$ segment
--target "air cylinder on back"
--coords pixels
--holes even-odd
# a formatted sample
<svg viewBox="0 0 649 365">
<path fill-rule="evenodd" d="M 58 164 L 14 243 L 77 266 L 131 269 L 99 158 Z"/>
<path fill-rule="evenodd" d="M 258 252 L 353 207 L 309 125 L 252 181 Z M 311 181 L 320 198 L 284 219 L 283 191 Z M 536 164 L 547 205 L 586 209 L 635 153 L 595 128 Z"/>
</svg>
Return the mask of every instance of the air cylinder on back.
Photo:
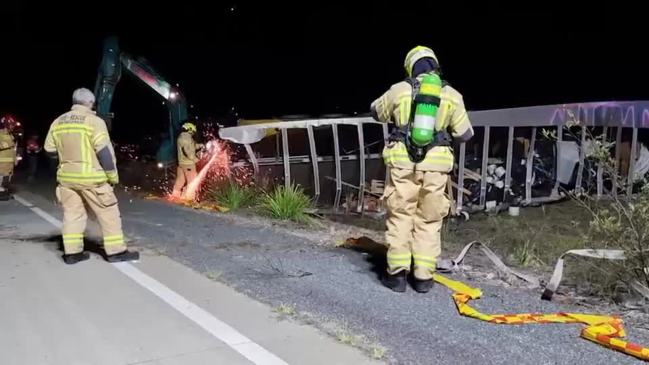
<svg viewBox="0 0 649 365">
<path fill-rule="evenodd" d="M 415 99 L 415 114 L 410 137 L 414 145 L 421 147 L 428 145 L 435 139 L 435 127 L 437 114 L 440 103 L 440 97 L 442 85 L 440 77 L 434 73 L 424 76 L 420 86 L 419 92 Z"/>
</svg>

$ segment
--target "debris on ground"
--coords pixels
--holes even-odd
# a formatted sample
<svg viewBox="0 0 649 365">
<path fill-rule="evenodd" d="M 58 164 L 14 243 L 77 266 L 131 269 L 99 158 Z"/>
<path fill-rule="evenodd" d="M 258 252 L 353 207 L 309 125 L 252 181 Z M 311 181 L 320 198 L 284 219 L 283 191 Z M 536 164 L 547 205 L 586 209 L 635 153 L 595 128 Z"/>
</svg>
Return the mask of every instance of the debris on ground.
<svg viewBox="0 0 649 365">
<path fill-rule="evenodd" d="M 374 196 L 366 195 L 364 197 L 364 206 L 363 208 L 365 212 L 381 213 L 386 211 L 385 210 L 380 202 L 380 198 Z M 346 211 L 350 211 L 358 206 L 358 199 L 355 195 L 344 202 L 342 206 Z"/>
</svg>

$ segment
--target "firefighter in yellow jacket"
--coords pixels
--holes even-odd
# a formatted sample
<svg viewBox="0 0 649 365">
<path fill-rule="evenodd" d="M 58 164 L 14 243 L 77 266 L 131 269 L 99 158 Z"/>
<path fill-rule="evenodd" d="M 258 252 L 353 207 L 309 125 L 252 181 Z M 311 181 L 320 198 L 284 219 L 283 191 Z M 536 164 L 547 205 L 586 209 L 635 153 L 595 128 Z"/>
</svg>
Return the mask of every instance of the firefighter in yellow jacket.
<svg viewBox="0 0 649 365">
<path fill-rule="evenodd" d="M 56 196 L 63 209 L 64 214 L 62 232 L 64 251 L 63 259 L 68 265 L 89 259 L 89 254 L 84 249 L 83 241 L 87 218 L 86 205 L 94 213 L 101 227 L 107 261 L 112 262 L 138 260 L 139 252 L 128 251 L 125 242 L 118 203 L 112 186 L 118 184 L 118 175 L 113 147 L 104 121 L 96 115 L 92 108 L 96 99 L 90 90 L 82 88 L 74 91 L 72 109 L 55 120 L 50 127 L 44 146 L 50 157 L 58 159 Z"/>
<path fill-rule="evenodd" d="M 389 172 L 389 180 L 383 196 L 388 213 L 386 239 L 389 248 L 387 256 L 388 272 L 382 279 L 384 285 L 397 292 L 406 291 L 407 275 L 414 265 L 414 289 L 424 294 L 432 288 L 437 259 L 441 252 L 441 241 L 440 232 L 443 220 L 449 212 L 450 202 L 445 192 L 448 176 L 452 170 L 454 161 L 451 145 L 451 137 L 464 142 L 473 136 L 473 131 L 460 93 L 439 79 L 439 64 L 436 56 L 430 48 L 419 46 L 408 52 L 404 64 L 408 79 L 394 85 L 384 94 L 371 104 L 372 115 L 377 121 L 394 123 L 397 127 L 383 151 L 383 157 Z M 436 104 L 436 116 L 433 120 L 435 139 L 422 151 L 412 147 L 412 132 L 414 105 L 420 92 L 419 88 L 427 75 L 441 81 L 437 87 L 437 96 L 428 96 L 427 101 Z"/>
<path fill-rule="evenodd" d="M 6 126 L 3 118 L 0 122 L 0 193 L 5 194 L 16 163 L 16 145 L 13 137 Z"/>
<path fill-rule="evenodd" d="M 196 153 L 204 147 L 204 144 L 196 143 L 194 139 L 197 130 L 195 124 L 187 122 L 182 125 L 183 130 L 177 140 L 177 151 L 178 163 L 177 174 L 172 195 L 174 197 L 181 197 L 188 200 L 195 200 L 195 192 L 188 192 L 187 189 L 181 194 L 183 187 L 188 187 L 197 176 L 196 165 L 199 159 Z"/>
</svg>

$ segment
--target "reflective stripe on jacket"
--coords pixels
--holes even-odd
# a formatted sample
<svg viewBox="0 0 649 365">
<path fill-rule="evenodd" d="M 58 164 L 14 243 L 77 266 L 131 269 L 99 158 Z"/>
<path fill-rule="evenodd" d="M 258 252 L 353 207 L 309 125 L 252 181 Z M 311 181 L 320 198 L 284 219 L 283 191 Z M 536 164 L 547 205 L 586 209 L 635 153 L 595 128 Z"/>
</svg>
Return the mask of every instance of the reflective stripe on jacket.
<svg viewBox="0 0 649 365">
<path fill-rule="evenodd" d="M 74 105 L 70 111 L 62 115 L 53 122 L 46 138 L 44 147 L 47 152 L 58 152 L 59 164 L 57 171 L 57 181 L 64 186 L 73 187 L 85 187 L 101 185 L 107 182 L 110 175 L 113 180 L 117 180 L 117 170 L 109 171 L 103 171 L 96 154 L 107 146 L 115 163 L 115 156 L 105 122 L 94 113 L 90 108 L 80 105 Z"/>
<path fill-rule="evenodd" d="M 413 169 L 417 171 L 433 171 L 449 173 L 452 169 L 454 160 L 451 148 L 440 146 L 431 148 L 422 162 L 416 164 L 409 159 L 405 144 L 401 142 L 391 142 L 383 149 L 383 157 L 387 166 L 408 169 Z M 372 103 L 372 107 L 378 120 L 382 122 L 392 122 L 399 127 L 407 125 L 412 111 L 412 86 L 404 81 L 394 85 L 379 98 Z M 435 131 L 448 131 L 454 138 L 464 135 L 468 132 L 472 133 L 472 128 L 463 101 L 462 95 L 450 86 L 446 85 L 442 89 L 440 106 L 436 120 Z M 424 75 L 420 75 L 418 79 L 422 79 Z"/>
</svg>

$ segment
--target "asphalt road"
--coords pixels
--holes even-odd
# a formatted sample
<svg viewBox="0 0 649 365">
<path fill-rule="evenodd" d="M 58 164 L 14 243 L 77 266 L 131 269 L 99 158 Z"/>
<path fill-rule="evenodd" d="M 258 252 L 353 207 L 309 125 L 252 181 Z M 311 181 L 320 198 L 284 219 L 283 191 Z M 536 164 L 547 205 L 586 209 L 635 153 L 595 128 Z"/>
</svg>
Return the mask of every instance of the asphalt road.
<svg viewBox="0 0 649 365">
<path fill-rule="evenodd" d="M 377 273 L 382 269 L 362 254 L 341 249 L 326 248 L 265 226 L 242 225 L 239 220 L 156 201 L 134 199 L 122 194 L 120 201 L 126 234 L 135 245 L 153 250 L 208 276 L 214 276 L 236 290 L 271 306 L 290 303 L 313 324 L 329 331 L 333 328 L 345 328 L 347 332 L 366 336 L 387 349 L 387 361 L 399 364 L 484 364 L 630 364 L 639 362 L 633 358 L 596 345 L 579 337 L 580 325 L 566 325 L 554 324 L 513 326 L 495 325 L 459 316 L 447 289 L 438 285 L 428 294 L 419 294 L 411 290 L 404 294 L 394 293 L 380 286 Z M 486 313 L 545 312 L 569 311 L 575 309 L 541 301 L 537 292 L 512 291 L 503 288 L 482 286 L 485 297 L 471 304 Z M 43 209 L 56 214 L 57 208 L 50 205 L 52 186 L 23 189 L 22 194 L 39 201 Z M 633 339 L 633 331 L 627 334 Z"/>
<path fill-rule="evenodd" d="M 0 203 L 0 363 L 8 365 L 88 365 L 124 365 L 147 364 L 154 365 L 254 364 L 263 365 L 309 364 L 378 364 L 357 349 L 341 344 L 315 328 L 281 318 L 269 307 L 166 257 L 145 249 L 138 263 L 107 264 L 99 255 L 93 253 L 91 260 L 72 266 L 65 265 L 60 258 L 57 222 L 58 214 L 49 215 L 50 206 L 43 200 L 24 191 L 21 200 Z"/>
</svg>

